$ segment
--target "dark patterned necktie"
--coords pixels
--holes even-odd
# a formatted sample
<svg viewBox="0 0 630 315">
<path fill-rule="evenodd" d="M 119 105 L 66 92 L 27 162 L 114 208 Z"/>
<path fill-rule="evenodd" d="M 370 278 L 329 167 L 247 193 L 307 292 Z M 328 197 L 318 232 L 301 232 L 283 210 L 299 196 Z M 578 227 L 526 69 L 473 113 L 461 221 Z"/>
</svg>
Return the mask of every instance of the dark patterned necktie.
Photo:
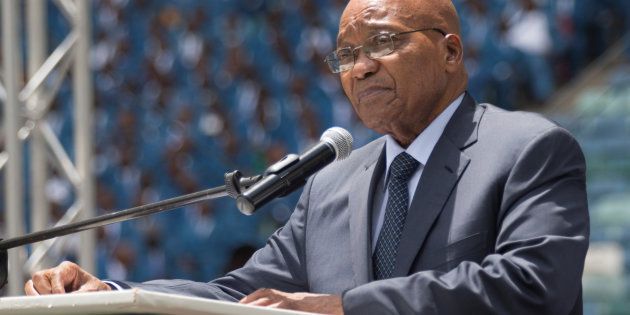
<svg viewBox="0 0 630 315">
<path fill-rule="evenodd" d="M 408 181 L 420 163 L 407 153 L 403 151 L 395 158 L 390 167 L 390 174 L 388 188 L 389 193 L 384 220 L 377 242 L 376 248 L 373 255 L 374 273 L 376 280 L 390 278 L 395 266 L 398 247 L 404 226 L 409 204 Z"/>
</svg>

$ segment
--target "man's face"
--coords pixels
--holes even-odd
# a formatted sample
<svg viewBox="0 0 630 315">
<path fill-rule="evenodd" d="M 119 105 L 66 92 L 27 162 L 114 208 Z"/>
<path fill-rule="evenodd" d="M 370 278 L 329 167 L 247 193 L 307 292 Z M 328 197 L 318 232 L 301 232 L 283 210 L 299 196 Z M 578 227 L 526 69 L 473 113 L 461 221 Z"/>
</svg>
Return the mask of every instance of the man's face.
<svg viewBox="0 0 630 315">
<path fill-rule="evenodd" d="M 357 51 L 354 68 L 340 74 L 341 83 L 357 114 L 366 126 L 378 132 L 391 134 L 400 142 L 405 142 L 405 134 L 414 132 L 413 138 L 422 130 L 411 130 L 425 127 L 435 116 L 436 106 L 447 84 L 443 58 L 444 50 L 443 44 L 444 36 L 438 32 L 429 30 L 397 36 L 394 42 L 394 51 L 390 54 L 373 60 L 368 58 L 363 52 Z M 418 9 L 417 1 L 391 0 L 351 0 L 341 18 L 337 47 L 356 47 L 364 44 L 365 40 L 371 36 L 385 32 L 394 33 L 437 27 L 429 14 Z"/>
</svg>

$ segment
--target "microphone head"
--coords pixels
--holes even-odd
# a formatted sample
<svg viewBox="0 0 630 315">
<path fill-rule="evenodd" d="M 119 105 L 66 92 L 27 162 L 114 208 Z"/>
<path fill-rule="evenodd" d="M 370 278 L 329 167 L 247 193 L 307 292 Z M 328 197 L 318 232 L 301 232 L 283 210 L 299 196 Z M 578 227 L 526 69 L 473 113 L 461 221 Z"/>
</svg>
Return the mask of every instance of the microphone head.
<svg viewBox="0 0 630 315">
<path fill-rule="evenodd" d="M 340 127 L 331 127 L 324 132 L 321 137 L 319 141 L 324 141 L 332 145 L 335 151 L 336 156 L 336 160 L 342 160 L 349 156 L 352 150 L 353 138 L 351 134 L 346 130 Z"/>
</svg>

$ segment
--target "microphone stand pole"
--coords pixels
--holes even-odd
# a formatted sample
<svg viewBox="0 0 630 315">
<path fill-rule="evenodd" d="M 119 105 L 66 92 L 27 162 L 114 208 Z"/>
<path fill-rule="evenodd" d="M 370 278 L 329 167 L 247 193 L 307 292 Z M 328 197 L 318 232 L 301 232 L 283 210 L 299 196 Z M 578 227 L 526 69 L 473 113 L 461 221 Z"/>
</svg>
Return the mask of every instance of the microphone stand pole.
<svg viewBox="0 0 630 315">
<path fill-rule="evenodd" d="M 82 231 L 95 228 L 106 225 L 125 221 L 161 212 L 170 210 L 191 204 L 222 197 L 229 196 L 235 199 L 240 195 L 241 190 L 245 189 L 259 181 L 263 177 L 260 175 L 249 177 L 242 177 L 240 171 L 234 171 L 225 174 L 225 185 L 152 203 L 114 212 L 77 222 L 55 227 L 48 229 L 9 239 L 4 240 L 0 239 L 0 289 L 6 284 L 8 269 L 8 259 L 7 250 L 12 248 Z"/>
</svg>

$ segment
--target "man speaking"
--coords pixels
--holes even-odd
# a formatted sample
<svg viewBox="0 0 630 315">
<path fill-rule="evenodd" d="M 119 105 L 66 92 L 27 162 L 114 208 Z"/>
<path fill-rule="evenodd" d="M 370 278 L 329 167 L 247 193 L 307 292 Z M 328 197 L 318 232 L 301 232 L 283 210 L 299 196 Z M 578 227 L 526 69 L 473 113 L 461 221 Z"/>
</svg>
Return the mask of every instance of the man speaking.
<svg viewBox="0 0 630 315">
<path fill-rule="evenodd" d="M 341 17 L 336 50 L 325 58 L 333 73 L 338 73 L 345 92 L 365 126 L 386 135 L 353 152 L 346 160 L 331 165 L 310 178 L 289 221 L 241 268 L 208 283 L 179 280 L 160 280 L 141 283 L 101 281 L 70 262 L 36 273 L 25 285 L 26 293 L 31 295 L 134 287 L 274 307 L 333 314 L 582 314 L 581 275 L 588 244 L 589 224 L 585 187 L 585 162 L 578 144 L 567 131 L 535 114 L 505 111 L 488 104 L 477 104 L 466 91 L 467 81 L 458 16 L 449 0 L 350 0 Z"/>
</svg>

